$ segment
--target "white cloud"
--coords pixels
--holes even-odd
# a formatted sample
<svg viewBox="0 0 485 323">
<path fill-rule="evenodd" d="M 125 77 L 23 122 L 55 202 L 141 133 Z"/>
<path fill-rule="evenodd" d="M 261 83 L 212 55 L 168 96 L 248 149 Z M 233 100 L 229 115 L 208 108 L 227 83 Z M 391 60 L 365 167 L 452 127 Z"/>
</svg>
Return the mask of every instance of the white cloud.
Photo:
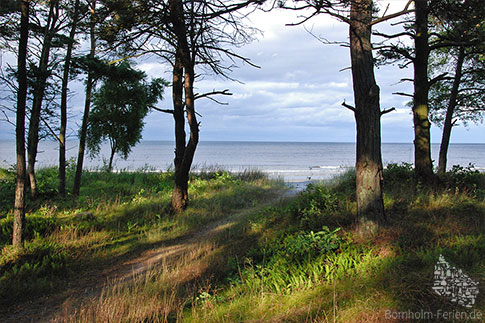
<svg viewBox="0 0 485 323">
<path fill-rule="evenodd" d="M 296 141 L 355 141 L 355 123 L 352 113 L 340 105 L 345 99 L 350 105 L 353 101 L 351 70 L 340 71 L 350 66 L 349 49 L 338 45 L 325 45 L 307 32 L 303 26 L 284 26 L 298 21 L 297 14 L 289 11 L 276 10 L 272 12 L 256 12 L 250 16 L 252 24 L 263 31 L 263 35 L 249 45 L 236 49 L 237 53 L 249 58 L 261 68 L 254 68 L 242 63 L 230 76 L 244 83 L 208 76 L 196 82 L 196 92 L 229 89 L 234 95 L 216 97 L 229 104 L 222 106 L 206 99 L 198 100 L 196 104 L 197 111 L 201 114 L 201 140 L 263 140 Z M 412 117 L 409 108 L 405 106 L 408 98 L 391 94 L 395 92 L 412 92 L 411 83 L 398 83 L 401 78 L 412 76 L 412 69 L 402 70 L 394 66 L 385 66 L 375 70 L 376 78 L 381 90 L 381 109 L 393 107 L 398 109 L 382 117 L 382 137 L 384 142 L 411 142 L 413 137 Z M 304 26 L 315 35 L 334 41 L 346 41 L 348 37 L 348 26 L 321 14 L 307 22 Z M 144 139 L 161 140 L 173 140 L 173 119 L 170 115 L 153 112 L 146 119 Z M 143 70 L 151 77 L 164 77 L 170 81 L 170 67 L 151 57 L 138 60 L 138 68 Z M 459 128 L 453 130 L 453 139 L 458 141 L 481 140 L 485 137 L 485 128 L 472 126 L 470 132 Z M 84 99 L 83 85 L 79 83 L 74 89 L 78 94 L 72 101 L 75 113 L 79 118 Z M 388 13 L 402 10 L 407 0 L 380 1 L 382 9 L 389 3 Z M 167 88 L 165 101 L 159 103 L 160 107 L 169 108 L 171 104 L 171 91 Z M 432 140 L 439 141 L 439 129 L 432 126 Z M 379 29 L 386 30 L 388 24 L 384 23 Z M 4 124 L 0 123 L 2 134 L 5 128 Z M 75 121 L 69 122 L 75 129 Z"/>
</svg>

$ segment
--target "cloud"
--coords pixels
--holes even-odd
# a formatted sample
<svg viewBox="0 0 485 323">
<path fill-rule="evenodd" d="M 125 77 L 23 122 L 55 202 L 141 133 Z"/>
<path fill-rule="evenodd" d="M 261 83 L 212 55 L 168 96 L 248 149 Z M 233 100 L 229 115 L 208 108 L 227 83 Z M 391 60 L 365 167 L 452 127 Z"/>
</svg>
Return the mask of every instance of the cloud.
<svg viewBox="0 0 485 323">
<path fill-rule="evenodd" d="M 196 92 L 200 93 L 216 90 L 229 89 L 233 96 L 218 96 L 217 99 L 228 104 L 220 106 L 207 98 L 196 101 L 197 110 L 201 115 L 201 140 L 318 141 L 355 141 L 355 123 L 353 114 L 340 105 L 344 100 L 353 105 L 353 93 L 349 49 L 337 44 L 324 44 L 316 37 L 323 37 L 329 41 L 344 42 L 348 40 L 348 26 L 332 18 L 322 15 L 313 18 L 302 26 L 286 26 L 286 24 L 300 21 L 297 16 L 302 14 L 289 11 L 277 10 L 270 12 L 256 12 L 250 15 L 250 23 L 263 31 L 257 40 L 241 48 L 233 49 L 239 54 L 250 59 L 259 69 L 240 62 L 229 75 L 240 82 L 236 82 L 211 75 L 206 75 L 195 82 Z M 381 110 L 395 106 L 396 110 L 382 117 L 382 138 L 384 142 L 413 142 L 412 114 L 406 104 L 410 98 L 391 94 L 395 92 L 412 92 L 412 83 L 399 83 L 401 78 L 412 77 L 412 68 L 402 70 L 395 66 L 385 66 L 375 69 L 376 78 L 381 90 Z M 150 140 L 173 140 L 174 134 L 172 115 L 154 112 L 147 117 L 143 137 Z M 151 77 L 163 77 L 170 81 L 171 70 L 169 65 L 153 56 L 138 59 L 138 68 L 143 70 Z M 82 82 L 70 84 L 76 95 L 71 101 L 72 113 L 78 118 L 70 121 L 71 128 L 75 129 L 84 105 L 84 91 Z M 458 128 L 453 130 L 452 140 L 464 142 L 485 137 L 483 127 L 472 126 L 469 131 Z M 407 0 L 382 1 L 382 7 L 390 3 L 389 13 L 403 8 Z M 171 91 L 169 87 L 165 94 L 165 100 L 158 103 L 159 107 L 167 108 L 171 107 Z M 432 139 L 437 143 L 441 137 L 439 129 L 432 126 Z M 0 122 L 0 134 L 4 134 L 5 125 Z M 378 26 L 380 30 L 388 30 L 383 27 Z"/>
</svg>

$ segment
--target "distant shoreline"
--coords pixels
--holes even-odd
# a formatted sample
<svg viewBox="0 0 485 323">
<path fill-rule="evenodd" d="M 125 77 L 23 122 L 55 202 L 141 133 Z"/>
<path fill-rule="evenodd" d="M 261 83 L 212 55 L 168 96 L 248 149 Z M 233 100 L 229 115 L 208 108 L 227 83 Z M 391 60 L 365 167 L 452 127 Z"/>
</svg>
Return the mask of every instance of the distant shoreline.
<svg viewBox="0 0 485 323">
<path fill-rule="evenodd" d="M 277 143 L 286 144 L 347 144 L 351 144 L 355 145 L 355 142 L 348 142 L 344 141 L 340 142 L 336 141 L 331 141 L 327 142 L 321 141 L 269 141 L 233 140 L 201 140 L 198 144 L 217 143 L 221 143 L 225 144 L 230 143 L 238 143 L 259 144 L 257 143 L 266 144 L 279 144 Z M 175 142 L 171 140 L 158 140 L 148 139 L 146 140 L 141 140 L 139 144 L 148 143 L 171 143 L 175 144 Z M 485 142 L 454 142 L 449 145 L 485 145 Z M 412 142 L 383 142 L 380 144 L 387 145 L 412 145 Z M 15 143 L 15 139 L 8 139 L 2 138 L 0 142 L 8 142 Z M 56 140 L 43 140 L 42 142 L 56 143 Z M 73 140 L 67 140 L 67 142 L 72 144 L 77 142 L 79 140 Z M 432 142 L 431 145 L 440 145 L 440 142 Z"/>
</svg>

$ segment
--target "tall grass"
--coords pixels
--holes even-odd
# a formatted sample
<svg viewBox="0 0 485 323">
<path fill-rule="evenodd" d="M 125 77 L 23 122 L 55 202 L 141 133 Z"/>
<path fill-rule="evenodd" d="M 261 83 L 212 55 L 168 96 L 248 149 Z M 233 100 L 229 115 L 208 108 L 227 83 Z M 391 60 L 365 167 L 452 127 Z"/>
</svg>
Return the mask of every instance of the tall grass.
<svg viewBox="0 0 485 323">
<path fill-rule="evenodd" d="M 204 177 L 192 175 L 189 185 L 191 200 L 189 208 L 183 214 L 171 215 L 169 211 L 171 189 L 173 185 L 173 174 L 149 172 L 123 172 L 117 173 L 95 172 L 84 172 L 80 198 L 76 199 L 69 196 L 65 199 L 58 198 L 56 193 L 57 173 L 55 169 L 41 169 L 38 173 L 41 190 L 40 200 L 28 201 L 27 208 L 26 248 L 19 251 L 10 247 L 13 201 L 9 201 L 10 208 L 0 209 L 0 301 L 2 312 L 8 309 L 8 305 L 25 302 L 42 295 L 65 290 L 68 282 L 84 278 L 85 273 L 99 270 L 106 266 L 114 266 L 143 252 L 175 239 L 180 239 L 204 224 L 229 216 L 241 208 L 250 207 L 274 197 L 283 188 L 281 183 L 272 182 L 261 176 L 255 175 L 222 173 L 208 174 Z M 1 199 L 11 198 L 13 176 L 7 171 L 3 171 Z"/>
<path fill-rule="evenodd" d="M 169 189 L 155 180 L 144 187 L 127 185 L 126 194 L 104 182 L 84 191 L 87 207 L 75 209 L 92 212 L 94 217 L 76 218 L 68 208 L 47 203 L 42 212 L 57 217 L 53 228 L 33 238 L 27 245 L 38 243 L 36 251 L 25 251 L 27 258 L 32 254 L 50 254 L 47 244 L 56 252 L 62 250 L 63 260 L 53 259 L 54 263 L 67 263 L 67 271 L 80 272 L 75 263 L 101 265 L 107 259 L 118 264 L 139 254 L 145 255 L 143 268 L 135 266 L 133 271 L 125 270 L 90 299 L 81 303 L 68 300 L 54 318 L 58 321 L 77 322 L 267 322 L 384 322 L 389 313 L 429 311 L 460 311 L 485 313 L 485 299 L 482 288 L 485 281 L 485 176 L 471 168 L 456 167 L 430 187 L 415 182 L 412 166 L 390 164 L 384 172 L 384 200 L 389 223 L 372 239 L 356 238 L 354 225 L 355 201 L 355 173 L 349 172 L 329 183 L 311 185 L 295 198 L 274 200 L 282 184 L 268 181 L 256 173 L 236 175 L 220 170 L 192 175 L 190 188 L 191 206 L 186 212 L 174 217 L 168 217 Z M 461 269 L 479 284 L 481 291 L 472 310 L 464 308 L 433 292 L 433 271 L 439 255 L 443 255 L 451 265 Z M 5 247 L 1 254 L 8 259 L 4 264 L 22 266 L 24 255 L 15 254 Z M 104 187 L 110 192 L 105 199 L 97 199 L 94 187 Z M 31 269 L 27 268 L 20 277 L 27 277 Z"/>
<path fill-rule="evenodd" d="M 440 254 L 482 285 L 485 281 L 485 230 L 485 175 L 470 168 L 456 168 L 438 179 L 438 184 L 428 187 L 415 183 L 412 167 L 406 164 L 398 165 L 393 164 L 385 170 L 385 205 L 390 224 L 382 229 L 378 236 L 366 241 L 353 239 L 354 233 L 352 214 L 355 207 L 353 173 L 348 173 L 323 186 L 311 186 L 296 199 L 288 204 L 268 208 L 249 217 L 240 232 L 253 237 L 255 242 L 245 255 L 229 260 L 233 268 L 220 289 L 211 294 L 211 306 L 197 305 L 186 311 L 183 321 L 198 322 L 281 321 L 290 322 L 381 322 L 386 320 L 386 313 L 429 311 L 436 314 L 440 311 L 460 311 L 485 313 L 485 297 L 480 294 L 473 309 L 466 309 L 434 293 L 432 289 L 434 266 Z"/>
</svg>

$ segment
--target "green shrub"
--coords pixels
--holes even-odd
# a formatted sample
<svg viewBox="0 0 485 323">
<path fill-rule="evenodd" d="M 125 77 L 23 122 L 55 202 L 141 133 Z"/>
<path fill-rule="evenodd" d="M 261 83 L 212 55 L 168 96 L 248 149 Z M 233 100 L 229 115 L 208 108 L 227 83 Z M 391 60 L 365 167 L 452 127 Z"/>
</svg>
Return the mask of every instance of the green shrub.
<svg viewBox="0 0 485 323">
<path fill-rule="evenodd" d="M 284 257 L 291 261 L 298 261 L 300 262 L 312 259 L 322 254 L 330 252 L 338 249 L 342 240 L 337 233 L 340 229 L 330 230 L 327 226 L 323 226 L 321 231 L 313 232 L 314 231 L 306 232 L 302 232 L 286 237 L 282 243 L 277 245 L 275 255 L 278 257 Z"/>
<path fill-rule="evenodd" d="M 387 165 L 383 172 L 384 180 L 386 187 L 391 187 L 395 188 L 397 184 L 398 187 L 410 185 L 413 183 L 414 173 L 413 164 L 404 162 L 400 164 L 395 163 L 391 163 Z"/>
<path fill-rule="evenodd" d="M 464 167 L 457 165 L 453 165 L 450 171 L 440 175 L 440 180 L 443 185 L 449 190 L 466 192 L 477 195 L 485 196 L 485 174 L 480 172 L 471 164 L 467 165 L 469 166 Z"/>
<path fill-rule="evenodd" d="M 338 211 L 340 201 L 338 195 L 334 193 L 328 188 L 322 185 L 315 185 L 309 184 L 307 188 L 300 196 L 296 205 L 294 215 L 298 222 L 298 223 L 302 228 L 311 230 L 320 228 L 324 223 L 326 218 Z"/>
</svg>

